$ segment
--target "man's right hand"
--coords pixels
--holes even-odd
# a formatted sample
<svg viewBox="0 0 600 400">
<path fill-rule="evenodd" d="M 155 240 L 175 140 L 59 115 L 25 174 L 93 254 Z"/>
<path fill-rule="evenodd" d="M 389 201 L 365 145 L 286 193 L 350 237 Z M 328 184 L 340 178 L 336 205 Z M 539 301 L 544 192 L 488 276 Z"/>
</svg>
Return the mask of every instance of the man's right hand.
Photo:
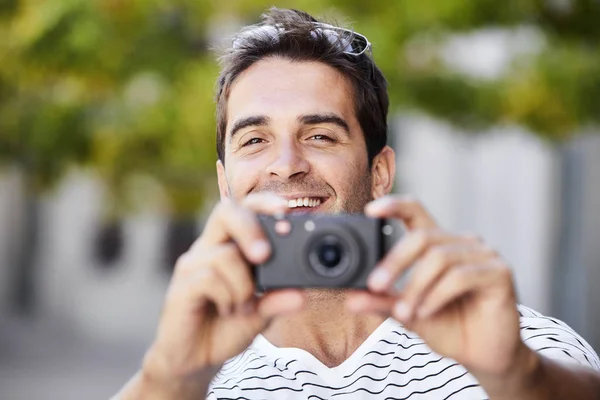
<svg viewBox="0 0 600 400">
<path fill-rule="evenodd" d="M 227 199 L 218 204 L 209 218 L 202 235 L 178 261 L 168 290 L 156 338 L 145 358 L 141 378 L 158 398 L 204 398 L 209 380 L 226 360 L 238 354 L 250 345 L 257 334 L 264 330 L 272 318 L 301 310 L 304 298 L 299 290 L 274 291 L 259 298 L 255 297 L 255 286 L 250 265 L 265 262 L 270 255 L 270 245 L 254 213 L 272 214 L 286 212 L 287 200 L 272 194 L 262 193 L 248 196 L 240 206 Z"/>
</svg>

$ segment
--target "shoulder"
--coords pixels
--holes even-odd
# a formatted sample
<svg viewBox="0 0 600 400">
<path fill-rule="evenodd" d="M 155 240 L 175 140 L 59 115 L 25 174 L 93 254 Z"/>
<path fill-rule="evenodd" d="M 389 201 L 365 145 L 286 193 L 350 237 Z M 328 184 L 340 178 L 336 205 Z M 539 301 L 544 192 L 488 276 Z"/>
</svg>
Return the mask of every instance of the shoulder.
<svg viewBox="0 0 600 400">
<path fill-rule="evenodd" d="M 549 358 L 556 359 L 568 362 L 575 362 L 595 369 L 600 371 L 600 360 L 598 356 L 591 346 L 579 335 L 574 330 L 561 320 L 543 315 L 536 311 L 522 305 L 519 305 L 521 336 L 525 344 L 534 350 Z"/>
</svg>

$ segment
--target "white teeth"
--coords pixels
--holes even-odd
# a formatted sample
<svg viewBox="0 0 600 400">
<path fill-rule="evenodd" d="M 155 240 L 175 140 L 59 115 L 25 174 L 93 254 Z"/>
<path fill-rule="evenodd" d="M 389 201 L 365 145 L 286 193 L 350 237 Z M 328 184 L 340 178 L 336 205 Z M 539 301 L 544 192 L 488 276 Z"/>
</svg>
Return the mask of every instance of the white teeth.
<svg viewBox="0 0 600 400">
<path fill-rule="evenodd" d="M 321 204 L 321 200 L 319 198 L 315 198 L 303 197 L 305 198 L 300 198 L 296 199 L 288 200 L 288 207 L 290 208 L 303 207 L 315 207 Z"/>
</svg>

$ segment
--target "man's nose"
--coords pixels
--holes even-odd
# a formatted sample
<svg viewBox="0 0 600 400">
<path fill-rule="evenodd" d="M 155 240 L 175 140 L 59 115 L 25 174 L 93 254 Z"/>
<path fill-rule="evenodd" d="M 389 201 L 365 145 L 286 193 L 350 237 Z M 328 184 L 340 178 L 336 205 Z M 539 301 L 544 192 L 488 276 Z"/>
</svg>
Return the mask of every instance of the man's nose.
<svg viewBox="0 0 600 400">
<path fill-rule="evenodd" d="M 310 165 L 308 161 L 303 154 L 297 143 L 287 143 L 279 146 L 274 160 L 267 168 L 267 172 L 271 175 L 275 175 L 282 179 L 288 179 L 296 175 L 309 173 Z"/>
</svg>

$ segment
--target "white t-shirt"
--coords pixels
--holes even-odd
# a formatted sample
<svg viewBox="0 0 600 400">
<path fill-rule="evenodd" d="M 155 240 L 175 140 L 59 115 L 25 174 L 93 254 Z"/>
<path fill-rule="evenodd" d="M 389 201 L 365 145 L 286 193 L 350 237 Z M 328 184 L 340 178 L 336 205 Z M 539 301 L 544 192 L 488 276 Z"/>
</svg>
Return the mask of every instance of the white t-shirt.
<svg viewBox="0 0 600 400">
<path fill-rule="evenodd" d="M 213 380 L 208 393 L 207 399 L 307 399 L 311 400 L 328 399 L 453 399 L 487 399 L 488 397 L 476 380 L 464 367 L 452 360 L 435 353 L 414 333 L 405 329 L 395 320 L 387 318 L 350 357 L 337 367 L 328 368 L 308 352 L 295 348 L 277 348 L 259 334 L 247 350 L 227 362 Z M 544 316 L 524 306 L 519 306 L 521 335 L 526 344 L 547 357 L 577 363 L 600 370 L 600 361 L 591 346 L 562 321 Z"/>
</svg>

